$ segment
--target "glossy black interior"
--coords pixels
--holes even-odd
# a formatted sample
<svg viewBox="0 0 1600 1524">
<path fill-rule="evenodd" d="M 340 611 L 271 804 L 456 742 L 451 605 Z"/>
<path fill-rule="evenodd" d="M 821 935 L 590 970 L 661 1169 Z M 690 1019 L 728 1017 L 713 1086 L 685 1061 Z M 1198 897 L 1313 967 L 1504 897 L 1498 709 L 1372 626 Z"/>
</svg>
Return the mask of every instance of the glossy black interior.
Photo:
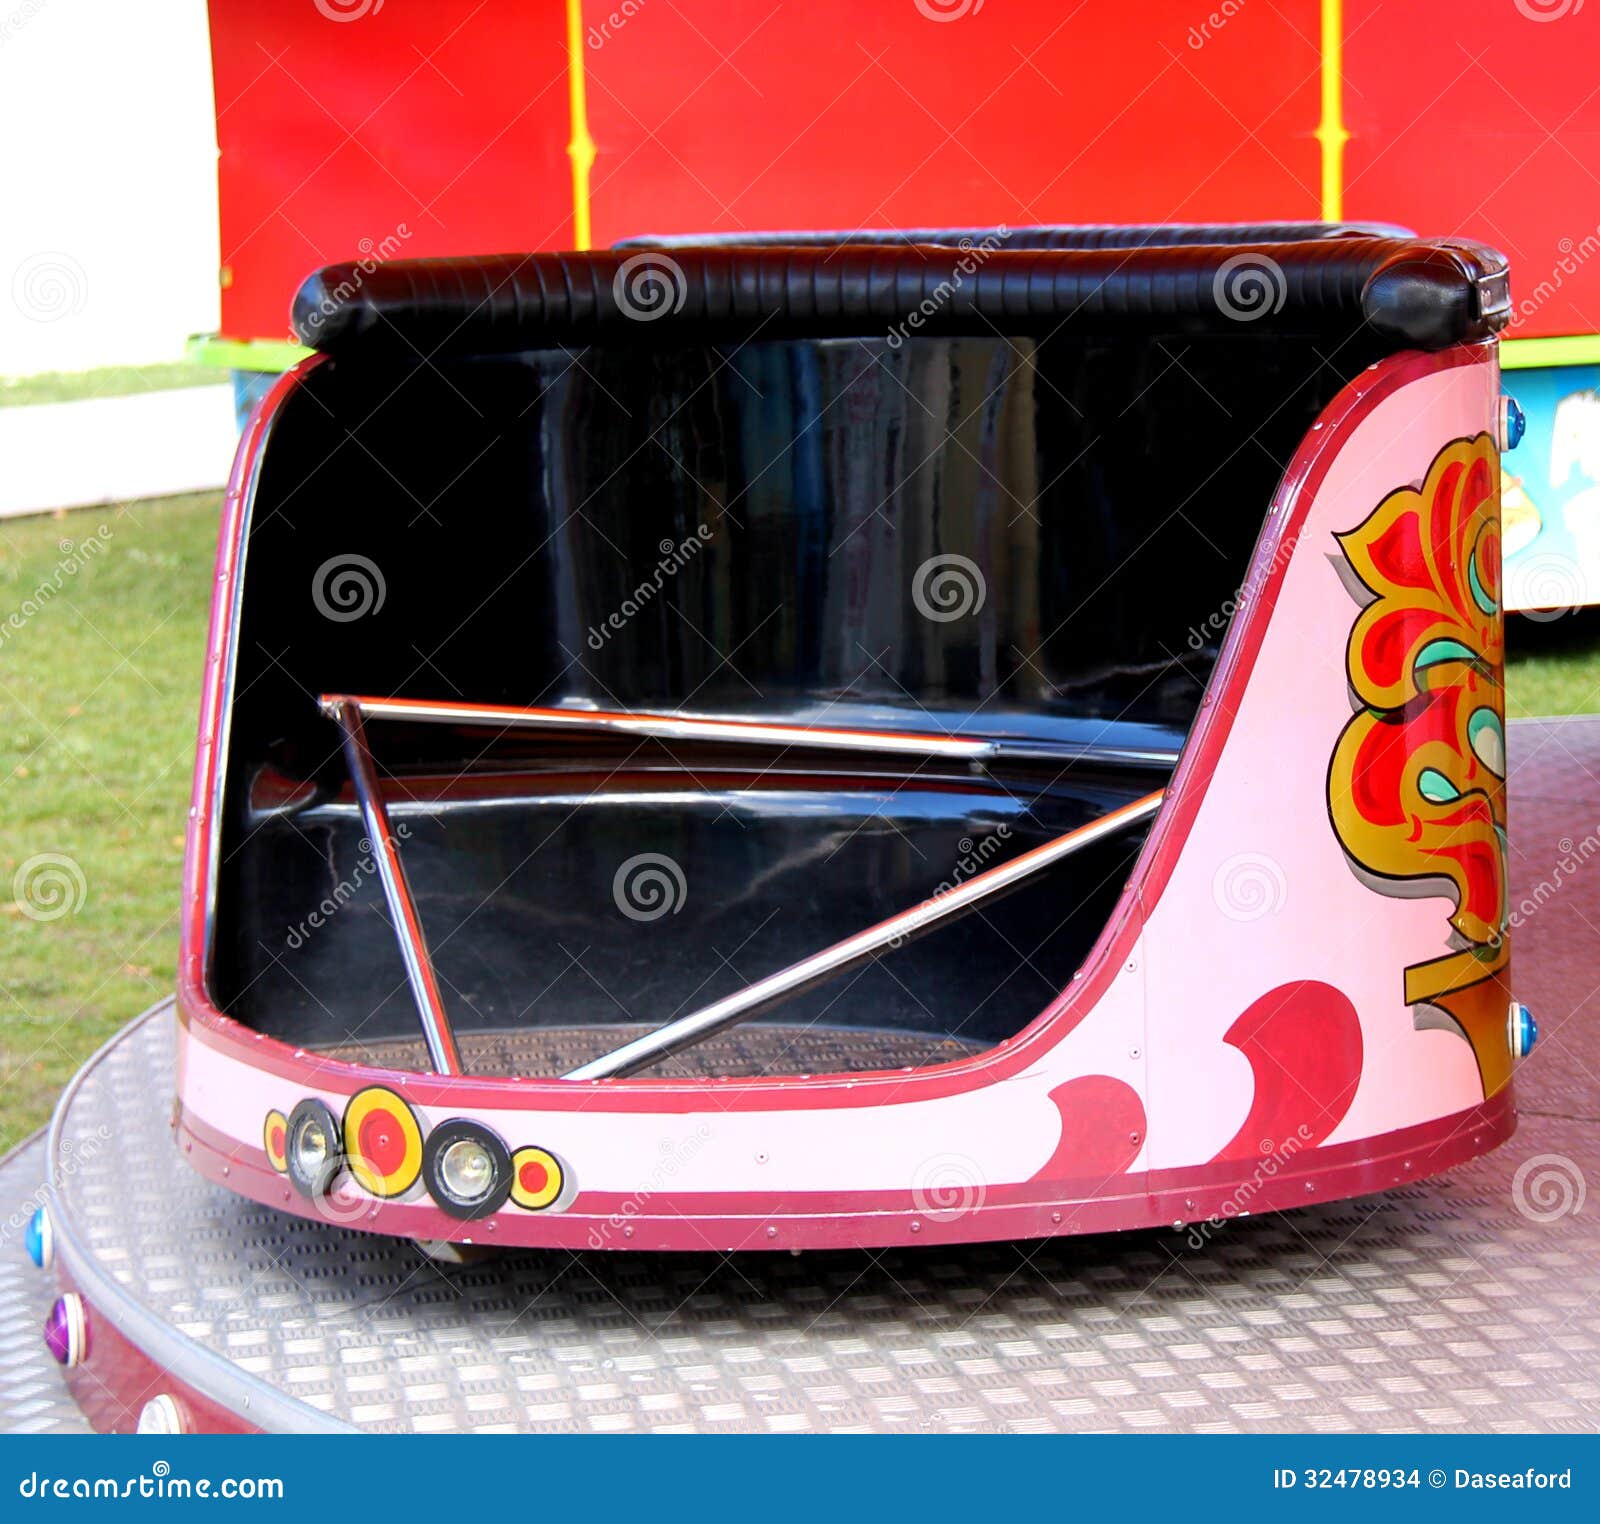
<svg viewBox="0 0 1600 1524">
<path fill-rule="evenodd" d="M 315 1044 L 415 1034 L 416 1019 L 331 724 L 315 710 L 326 691 L 517 704 L 565 703 L 1068 739 L 1129 749 L 1178 748 L 1195 715 L 1243 573 L 1280 474 L 1320 408 L 1375 353 L 1357 337 L 1336 351 L 1246 324 L 1211 337 L 907 336 L 441 356 L 425 364 L 342 352 L 317 367 L 275 421 L 249 523 L 209 973 L 221 1008 L 274 1036 Z M 783 756 L 375 724 L 370 729 L 453 1020 L 461 1031 L 667 1020 L 1161 784 L 1149 767 L 1017 765 L 978 775 L 962 765 L 796 752 Z M 1063 987 L 1103 927 L 1141 841 L 1137 832 L 1064 863 L 983 912 L 800 999 L 772 1019 L 908 1029 L 992 1042 L 1018 1031 Z M 639 856 L 671 858 L 685 885 L 677 912 L 642 920 L 618 907 L 618 872 Z M 371 564 L 330 592 L 354 557 Z"/>
</svg>

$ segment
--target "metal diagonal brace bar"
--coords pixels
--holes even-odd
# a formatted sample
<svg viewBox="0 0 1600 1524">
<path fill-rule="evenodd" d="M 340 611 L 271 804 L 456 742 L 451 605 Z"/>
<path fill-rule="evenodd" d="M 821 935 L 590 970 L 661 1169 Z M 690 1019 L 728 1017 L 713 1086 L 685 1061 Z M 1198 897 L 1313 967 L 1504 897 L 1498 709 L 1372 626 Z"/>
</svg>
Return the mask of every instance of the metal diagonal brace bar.
<svg viewBox="0 0 1600 1524">
<path fill-rule="evenodd" d="M 1166 795 L 1163 789 L 1147 795 L 994 868 L 771 975 L 715 1003 L 670 1022 L 564 1075 L 567 1080 L 592 1080 L 625 1075 L 681 1051 L 891 947 L 897 947 L 1080 850 L 1155 815 Z"/>
<path fill-rule="evenodd" d="M 344 754 L 394 927 L 433 1068 L 439 1074 L 458 1075 L 464 1072 L 452 1028 L 440 994 L 421 923 L 391 828 L 366 740 L 360 700 L 338 699 L 323 704 L 323 712 L 341 726 Z"/>
<path fill-rule="evenodd" d="M 753 746 L 811 748 L 885 754 L 915 755 L 980 763 L 995 761 L 1089 762 L 1171 769 L 1179 758 L 1177 750 L 1107 746 L 1085 743 L 846 728 L 658 713 L 527 707 L 324 694 L 320 708 L 331 717 L 339 705 L 354 705 L 370 720 L 435 724 L 482 725 L 508 730 L 527 729 L 600 733 L 670 741 L 718 742 Z"/>
</svg>

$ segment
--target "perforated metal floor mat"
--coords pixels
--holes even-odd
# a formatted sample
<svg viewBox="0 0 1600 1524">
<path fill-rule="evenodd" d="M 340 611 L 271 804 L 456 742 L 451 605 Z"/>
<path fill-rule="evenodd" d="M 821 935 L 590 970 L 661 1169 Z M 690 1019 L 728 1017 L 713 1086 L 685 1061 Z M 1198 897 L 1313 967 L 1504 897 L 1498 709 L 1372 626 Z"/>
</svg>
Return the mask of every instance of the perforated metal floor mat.
<svg viewBox="0 0 1600 1524">
<path fill-rule="evenodd" d="M 1600 1426 L 1600 1199 L 1585 1199 L 1600 1164 L 1600 929 L 1600 857 L 1571 873 L 1518 928 L 1517 987 L 1535 989 L 1545 1036 L 1519 1075 L 1521 1128 L 1505 1148 L 1442 1179 L 1362 1199 L 1235 1222 L 1207 1241 L 1170 1231 L 1006 1245 L 801 1255 L 506 1254 L 463 1269 L 436 1268 L 409 1245 L 278 1215 L 204 1183 L 181 1163 L 166 1127 L 173 1036 L 167 1011 L 144 1017 L 89 1070 L 61 1121 L 60 1146 L 76 1154 L 59 1187 L 74 1226 L 121 1294 L 231 1364 L 241 1390 L 274 1391 L 340 1422 L 385 1430 L 480 1429 L 1590 1431 Z M 1550 730 L 1513 726 L 1513 875 L 1521 897 L 1546 881 L 1591 826 L 1572 820 L 1575 799 L 1600 800 L 1600 723 Z M 1582 780 L 1541 791 L 1537 758 L 1548 750 L 1550 763 Z M 8 1206 L 20 1188 L 14 1164 L 4 1172 Z"/>
<path fill-rule="evenodd" d="M 641 1072 L 650 1077 L 689 1078 L 812 1074 L 885 1070 L 944 1062 L 985 1051 L 986 1044 L 924 1033 L 816 1027 L 763 1023 L 720 1033 Z M 464 1068 L 469 1074 L 559 1076 L 653 1029 L 642 1024 L 604 1027 L 580 1026 L 459 1035 Z M 430 1062 L 421 1039 L 386 1039 L 324 1049 L 330 1056 L 384 1067 L 427 1070 Z"/>
</svg>

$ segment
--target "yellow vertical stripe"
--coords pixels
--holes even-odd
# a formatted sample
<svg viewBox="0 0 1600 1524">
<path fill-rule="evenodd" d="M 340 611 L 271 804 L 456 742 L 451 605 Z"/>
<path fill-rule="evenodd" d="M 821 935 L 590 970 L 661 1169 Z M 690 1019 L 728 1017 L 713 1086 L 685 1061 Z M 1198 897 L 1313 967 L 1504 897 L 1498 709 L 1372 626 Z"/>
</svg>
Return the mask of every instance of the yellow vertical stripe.
<svg viewBox="0 0 1600 1524">
<path fill-rule="evenodd" d="M 590 201 L 590 174 L 596 155 L 595 143 L 590 134 L 587 119 L 582 0 L 566 0 L 566 28 L 568 60 L 570 136 L 567 149 L 572 171 L 573 223 L 573 244 L 577 250 L 588 250 L 592 245 Z"/>
<path fill-rule="evenodd" d="M 1324 221 L 1335 222 L 1343 220 L 1343 169 L 1344 147 L 1349 137 L 1343 121 L 1342 106 L 1342 0 L 1321 0 L 1321 119 L 1316 133 L 1321 149 L 1321 216 Z"/>
</svg>

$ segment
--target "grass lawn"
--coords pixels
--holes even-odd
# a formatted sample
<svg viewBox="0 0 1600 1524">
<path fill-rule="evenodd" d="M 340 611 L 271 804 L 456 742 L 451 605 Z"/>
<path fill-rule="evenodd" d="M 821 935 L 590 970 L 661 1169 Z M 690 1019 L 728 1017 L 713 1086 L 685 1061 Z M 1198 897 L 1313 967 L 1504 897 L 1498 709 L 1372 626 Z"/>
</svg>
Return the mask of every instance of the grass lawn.
<svg viewBox="0 0 1600 1524">
<path fill-rule="evenodd" d="M 0 1151 L 45 1122 L 59 1090 L 87 1055 L 130 1017 L 171 990 L 175 964 L 180 865 L 219 498 L 210 494 L 0 524 Z M 1514 717 L 1600 711 L 1600 610 L 1540 625 L 1520 620 L 1513 625 L 1507 706 Z M 46 585 L 53 593 L 18 629 L 5 622 Z M 52 920 L 25 912 L 71 904 L 81 888 L 81 906 Z M 31 862 L 31 877 L 19 887 L 18 874 Z M 53 883 L 67 899 L 48 897 Z"/>
<path fill-rule="evenodd" d="M 1542 623 L 1524 618 L 1513 619 L 1508 630 L 1507 717 L 1554 716 L 1600 712 L 1600 607 L 1581 611 Z"/>
<path fill-rule="evenodd" d="M 128 1018 L 171 989 L 174 977 L 180 866 L 220 493 L 0 522 L 0 1151 L 45 1122 L 58 1091 L 86 1056 Z M 82 906 L 51 920 L 23 912 L 67 908 L 82 887 Z"/>
<path fill-rule="evenodd" d="M 184 361 L 141 366 L 108 367 L 81 372 L 52 372 L 17 378 L 0 378 L 0 406 L 26 405 L 119 396 L 186 387 L 230 384 L 230 372 L 224 368 Z"/>
</svg>

